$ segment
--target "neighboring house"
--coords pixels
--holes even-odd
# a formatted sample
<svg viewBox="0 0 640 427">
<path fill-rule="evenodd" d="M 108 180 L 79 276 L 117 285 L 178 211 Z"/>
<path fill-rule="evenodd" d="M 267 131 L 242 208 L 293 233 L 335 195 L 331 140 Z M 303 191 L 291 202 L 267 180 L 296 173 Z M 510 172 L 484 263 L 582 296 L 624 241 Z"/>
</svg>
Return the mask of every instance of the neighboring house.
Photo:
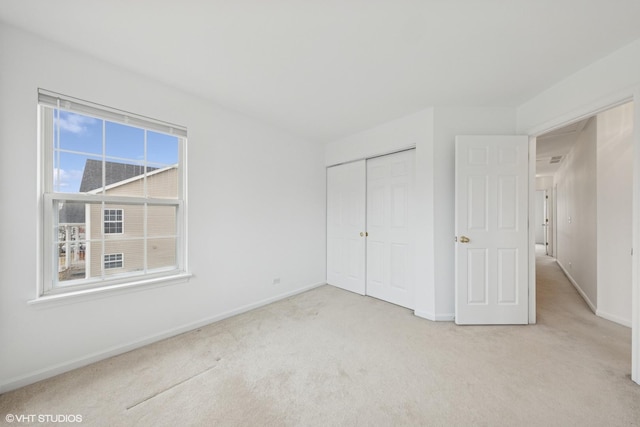
<svg viewBox="0 0 640 427">
<path fill-rule="evenodd" d="M 94 204 L 66 203 L 59 212 L 59 225 L 60 241 L 67 236 L 60 252 L 60 280 L 77 279 L 123 273 L 143 270 L 146 262 L 147 270 L 175 266 L 176 211 L 173 206 L 134 205 L 122 204 L 105 206 Z M 105 162 L 106 193 L 112 195 L 144 197 L 145 174 L 144 166 L 111 162 Z M 172 166 L 160 169 L 149 167 L 146 177 L 147 195 L 157 198 L 177 198 L 177 169 Z M 79 192 L 90 193 L 102 192 L 102 162 L 87 159 Z"/>
</svg>

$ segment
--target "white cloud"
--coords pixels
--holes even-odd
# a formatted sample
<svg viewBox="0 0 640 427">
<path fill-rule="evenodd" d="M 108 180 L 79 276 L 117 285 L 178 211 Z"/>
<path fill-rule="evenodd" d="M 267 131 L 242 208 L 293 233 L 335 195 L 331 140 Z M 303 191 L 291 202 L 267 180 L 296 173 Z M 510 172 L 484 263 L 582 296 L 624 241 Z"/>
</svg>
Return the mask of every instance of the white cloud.
<svg viewBox="0 0 640 427">
<path fill-rule="evenodd" d="M 79 189 L 83 174 L 83 170 L 71 170 L 67 171 L 62 169 L 54 169 L 54 191 L 73 192 L 77 192 Z"/>
<path fill-rule="evenodd" d="M 96 119 L 86 116 L 70 113 L 61 113 L 58 122 L 61 130 L 77 134 L 82 134 L 87 130 L 87 126 L 98 121 Z"/>
</svg>

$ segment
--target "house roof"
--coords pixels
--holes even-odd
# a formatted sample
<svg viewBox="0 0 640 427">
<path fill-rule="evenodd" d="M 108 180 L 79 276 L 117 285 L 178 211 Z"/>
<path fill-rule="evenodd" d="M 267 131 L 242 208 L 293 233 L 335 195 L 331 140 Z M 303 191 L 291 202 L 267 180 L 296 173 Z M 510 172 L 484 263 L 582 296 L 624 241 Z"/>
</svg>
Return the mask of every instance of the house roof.
<svg viewBox="0 0 640 427">
<path fill-rule="evenodd" d="M 73 202 L 65 202 L 59 212 L 59 224 L 85 224 L 85 207 L 83 203 Z"/>
<path fill-rule="evenodd" d="M 129 164 L 106 161 L 105 164 L 105 182 L 106 186 L 143 174 L 145 170 L 143 165 Z M 102 187 L 102 160 L 87 159 L 85 165 L 84 171 L 79 190 L 82 194 Z M 148 172 L 158 169 L 154 167 L 147 167 Z"/>
</svg>

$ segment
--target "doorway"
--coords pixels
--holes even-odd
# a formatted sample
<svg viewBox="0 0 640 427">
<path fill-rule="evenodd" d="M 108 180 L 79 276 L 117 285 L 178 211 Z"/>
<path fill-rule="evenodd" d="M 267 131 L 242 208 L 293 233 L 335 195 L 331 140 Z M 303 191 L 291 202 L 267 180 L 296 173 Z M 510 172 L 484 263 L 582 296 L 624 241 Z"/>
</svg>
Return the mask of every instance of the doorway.
<svg viewBox="0 0 640 427">
<path fill-rule="evenodd" d="M 548 206 L 548 197 L 547 190 L 536 190 L 535 207 L 535 239 L 536 249 L 540 245 L 545 254 L 549 256 L 548 245 L 548 227 L 549 223 Z"/>
<path fill-rule="evenodd" d="M 551 228 L 556 229 L 553 255 L 557 263 L 593 312 L 599 316 L 626 326 L 631 326 L 631 280 L 633 149 L 632 145 L 634 105 L 630 102 L 609 109 L 577 122 L 537 137 L 536 174 L 536 243 L 543 243 L 544 230 L 540 216 L 549 192 L 553 192 L 556 200 L 557 219 L 552 217 Z"/>
</svg>

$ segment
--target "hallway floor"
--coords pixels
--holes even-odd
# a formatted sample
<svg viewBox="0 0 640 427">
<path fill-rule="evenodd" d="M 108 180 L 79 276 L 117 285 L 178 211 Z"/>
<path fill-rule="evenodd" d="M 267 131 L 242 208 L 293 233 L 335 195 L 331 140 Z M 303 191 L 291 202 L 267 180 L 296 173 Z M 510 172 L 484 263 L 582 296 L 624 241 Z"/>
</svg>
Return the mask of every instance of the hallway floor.
<svg viewBox="0 0 640 427">
<path fill-rule="evenodd" d="M 558 266 L 554 258 L 545 255 L 544 250 L 536 247 L 537 324 L 546 327 L 555 334 L 570 334 L 569 338 L 573 341 L 595 344 L 591 351 L 599 350 L 594 355 L 603 355 L 602 363 L 609 361 L 619 369 L 619 373 L 625 372 L 630 376 L 631 364 L 631 329 L 599 317 L 594 314 Z"/>
</svg>

